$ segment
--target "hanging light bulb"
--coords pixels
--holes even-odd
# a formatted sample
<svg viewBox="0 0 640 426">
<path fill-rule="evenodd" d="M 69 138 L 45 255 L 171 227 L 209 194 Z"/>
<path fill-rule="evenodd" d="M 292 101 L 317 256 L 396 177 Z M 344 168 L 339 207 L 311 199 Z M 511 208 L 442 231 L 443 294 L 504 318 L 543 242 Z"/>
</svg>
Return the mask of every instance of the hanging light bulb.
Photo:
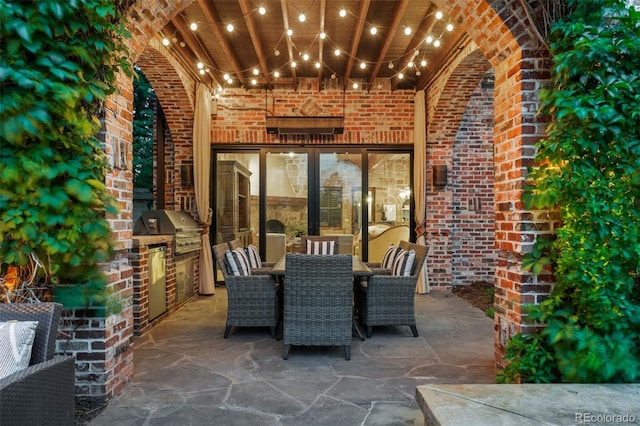
<svg viewBox="0 0 640 426">
<path fill-rule="evenodd" d="M 441 42 L 439 41 L 441 40 L 435 40 L 434 42 L 434 46 L 437 47 L 439 47 Z"/>
<path fill-rule="evenodd" d="M 276 48 L 275 50 L 274 48 L 274 54 L 275 56 L 279 56 L 280 55 L 280 51 Z"/>
<path fill-rule="evenodd" d="M 257 76 L 258 74 L 259 76 L 259 70 L 256 68 L 254 68 L 252 72 L 253 72 L 253 74 Z"/>
<path fill-rule="evenodd" d="M 404 78 L 404 74 L 403 73 L 399 73 L 398 76 L 399 79 L 403 79 Z"/>
<path fill-rule="evenodd" d="M 336 75 L 334 72 L 331 76 L 331 79 L 335 80 L 337 76 Z"/>
<path fill-rule="evenodd" d="M 347 13 L 348 12 L 344 9 L 341 9 L 339 12 L 339 16 L 341 17 L 345 17 Z"/>
<path fill-rule="evenodd" d="M 372 35 L 376 35 L 377 33 L 377 28 L 375 27 L 371 27 L 370 30 L 370 34 Z"/>
<path fill-rule="evenodd" d="M 393 69 L 394 68 L 394 64 L 391 60 L 388 65 L 389 70 L 390 69 Z"/>
<path fill-rule="evenodd" d="M 326 34 L 325 32 L 321 32 L 319 36 L 320 36 L 320 38 L 324 40 L 326 38 Z"/>
<path fill-rule="evenodd" d="M 366 64 L 365 62 L 361 62 L 360 64 L 360 68 L 364 70 L 366 68 Z"/>
<path fill-rule="evenodd" d="M 336 49 L 334 52 L 335 57 L 336 56 L 340 56 L 341 52 L 340 49 Z"/>
<path fill-rule="evenodd" d="M 197 68 L 199 69 L 203 69 L 204 68 L 204 64 L 202 62 L 198 62 L 197 64 Z"/>
<path fill-rule="evenodd" d="M 407 65 L 410 69 L 411 68 L 414 66 L 414 62 L 413 61 L 410 61 L 410 63 L 409 61 Z"/>
<path fill-rule="evenodd" d="M 431 44 L 433 41 L 433 37 L 429 35 L 430 36 L 427 36 L 425 40 L 427 44 Z"/>
<path fill-rule="evenodd" d="M 280 75 L 279 71 L 275 71 L 274 73 L 274 77 L 277 78 L 281 77 L 280 76 Z"/>
<path fill-rule="evenodd" d="M 419 70 L 416 71 L 416 76 L 420 76 L 421 75 L 421 71 Z"/>
<path fill-rule="evenodd" d="M 229 74 L 224 73 L 226 74 L 223 75 L 223 79 L 226 81 L 228 81 L 230 78 Z"/>
<path fill-rule="evenodd" d="M 232 32 L 234 31 L 234 27 L 233 24 L 229 23 L 226 28 L 228 32 Z"/>
<path fill-rule="evenodd" d="M 266 10 L 265 7 L 261 6 L 262 7 L 259 7 L 258 11 L 260 15 L 264 15 L 266 14 Z"/>
<path fill-rule="evenodd" d="M 251 82 L 251 84 L 255 86 L 257 84 L 257 80 L 256 79 L 252 79 Z"/>
<path fill-rule="evenodd" d="M 306 53 L 305 52 L 302 56 L 304 61 L 308 61 L 309 59 L 309 55 Z"/>
<path fill-rule="evenodd" d="M 205 74 L 205 70 L 204 69 L 200 69 L 199 71 L 200 75 L 204 75 Z"/>
<path fill-rule="evenodd" d="M 447 31 L 449 31 L 449 32 L 453 31 L 453 24 L 449 23 L 446 27 Z"/>
<path fill-rule="evenodd" d="M 422 60 L 421 61 L 421 66 L 424 67 L 427 65 L 427 61 L 424 59 Z"/>
<path fill-rule="evenodd" d="M 296 68 L 297 64 L 295 61 L 292 61 L 291 63 L 291 67 L 294 68 Z"/>
<path fill-rule="evenodd" d="M 320 62 L 316 62 L 315 64 L 315 68 L 318 69 L 322 68 L 321 67 L 321 66 Z"/>
<path fill-rule="evenodd" d="M 290 38 L 293 34 L 293 30 L 291 29 L 287 29 L 286 33 Z"/>
<path fill-rule="evenodd" d="M 359 88 L 359 84 L 356 82 L 354 82 L 352 86 L 354 88 L 352 89 L 357 89 Z"/>
<path fill-rule="evenodd" d="M 304 22 L 306 21 L 306 17 L 305 14 L 300 14 L 298 18 L 300 22 Z"/>
<path fill-rule="evenodd" d="M 412 31 L 413 30 L 409 27 L 405 27 L 404 34 L 408 36 L 411 35 Z"/>
<path fill-rule="evenodd" d="M 440 11 L 437 11 L 435 15 L 436 19 L 440 20 L 441 18 L 442 20 L 443 15 L 444 14 Z"/>
<path fill-rule="evenodd" d="M 162 39 L 162 44 L 165 46 L 169 46 L 170 42 L 168 38 L 167 39 L 166 37 Z"/>
<path fill-rule="evenodd" d="M 196 31 L 198 27 L 197 23 L 193 22 L 190 24 L 190 28 L 192 31 Z"/>
</svg>

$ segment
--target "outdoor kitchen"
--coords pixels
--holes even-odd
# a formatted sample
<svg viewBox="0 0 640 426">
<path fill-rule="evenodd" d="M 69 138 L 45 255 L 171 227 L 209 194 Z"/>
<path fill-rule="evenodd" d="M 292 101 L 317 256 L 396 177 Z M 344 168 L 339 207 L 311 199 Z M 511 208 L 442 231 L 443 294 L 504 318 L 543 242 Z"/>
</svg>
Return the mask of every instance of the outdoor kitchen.
<svg viewBox="0 0 640 426">
<path fill-rule="evenodd" d="M 133 280 L 134 292 L 133 297 L 134 335 L 139 336 L 147 332 L 165 316 L 195 296 L 199 278 L 199 254 L 202 247 L 200 225 L 187 211 L 156 210 L 143 211 L 135 224 L 132 245 L 129 255 L 133 270 Z"/>
</svg>

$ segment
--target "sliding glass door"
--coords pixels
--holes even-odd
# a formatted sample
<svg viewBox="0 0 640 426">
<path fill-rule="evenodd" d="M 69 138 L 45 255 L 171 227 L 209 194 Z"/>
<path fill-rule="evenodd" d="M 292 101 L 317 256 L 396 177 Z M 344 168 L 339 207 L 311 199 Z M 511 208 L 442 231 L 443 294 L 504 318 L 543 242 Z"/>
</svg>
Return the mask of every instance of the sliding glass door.
<svg viewBox="0 0 640 426">
<path fill-rule="evenodd" d="M 254 244 L 259 247 L 263 260 L 275 263 L 284 253 L 299 251 L 300 235 L 335 235 L 340 241 L 341 252 L 355 254 L 366 260 L 378 261 L 390 243 L 411 239 L 413 201 L 411 195 L 411 152 L 405 147 L 404 151 L 362 147 L 323 148 L 319 147 L 287 147 L 276 146 L 250 150 L 214 150 L 214 190 L 216 243 L 238 238 L 245 244 Z"/>
</svg>

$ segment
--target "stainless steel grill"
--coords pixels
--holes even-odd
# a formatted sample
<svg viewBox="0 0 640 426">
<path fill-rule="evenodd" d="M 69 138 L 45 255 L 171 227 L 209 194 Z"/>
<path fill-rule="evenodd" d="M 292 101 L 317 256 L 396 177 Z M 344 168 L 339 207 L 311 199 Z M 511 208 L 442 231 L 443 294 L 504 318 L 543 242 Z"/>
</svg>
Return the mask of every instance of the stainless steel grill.
<svg viewBox="0 0 640 426">
<path fill-rule="evenodd" d="M 175 235 L 173 249 L 174 255 L 180 255 L 201 250 L 202 246 L 201 233 L 201 226 L 191 216 L 188 212 L 184 211 L 160 210 L 141 211 L 141 216 L 136 223 L 134 227 L 134 234 L 141 235 Z"/>
</svg>

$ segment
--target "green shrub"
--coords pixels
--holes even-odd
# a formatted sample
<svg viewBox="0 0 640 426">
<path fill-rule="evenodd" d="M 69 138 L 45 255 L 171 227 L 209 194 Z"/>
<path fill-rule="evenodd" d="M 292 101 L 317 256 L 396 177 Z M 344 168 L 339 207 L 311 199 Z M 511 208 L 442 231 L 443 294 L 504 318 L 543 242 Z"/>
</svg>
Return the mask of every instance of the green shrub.
<svg viewBox="0 0 640 426">
<path fill-rule="evenodd" d="M 559 209 L 563 223 L 553 239 L 539 238 L 533 252 L 522 262 L 536 274 L 552 266 L 556 283 L 549 296 L 541 305 L 531 307 L 529 319 L 545 325 L 541 333 L 514 337 L 507 346 L 506 359 L 510 363 L 497 378 L 503 382 L 634 382 L 640 380 L 640 308 L 636 279 L 640 266 L 640 115 L 640 12 L 626 6 L 624 1 L 591 0 L 586 7 L 582 1 L 573 0 L 568 2 L 573 12 L 553 26 L 550 43 L 553 61 L 551 87 L 541 93 L 543 114 L 556 118 L 548 130 L 548 138 L 539 142 L 536 158 L 538 166 L 529 173 L 533 184 L 525 193 L 525 201 L 530 209 Z"/>
<path fill-rule="evenodd" d="M 73 297 L 80 295 L 85 304 L 91 299 L 99 302 L 107 280 L 98 266 L 112 257 L 111 229 L 105 215 L 117 213 L 117 204 L 105 185 L 105 177 L 109 167 L 103 148 L 96 136 L 100 129 L 106 98 L 116 90 L 115 77 L 121 71 L 131 74 L 125 42 L 129 35 L 120 21 L 131 0 L 93 0 L 27 1 L 0 0 L 2 52 L 0 59 L 0 119 L 1 125 L 0 154 L 2 165 L 0 172 L 0 260 L 3 266 L 26 266 L 30 253 L 35 252 L 45 265 L 48 273 L 48 281 L 44 285 L 75 284 L 79 290 Z"/>
</svg>

